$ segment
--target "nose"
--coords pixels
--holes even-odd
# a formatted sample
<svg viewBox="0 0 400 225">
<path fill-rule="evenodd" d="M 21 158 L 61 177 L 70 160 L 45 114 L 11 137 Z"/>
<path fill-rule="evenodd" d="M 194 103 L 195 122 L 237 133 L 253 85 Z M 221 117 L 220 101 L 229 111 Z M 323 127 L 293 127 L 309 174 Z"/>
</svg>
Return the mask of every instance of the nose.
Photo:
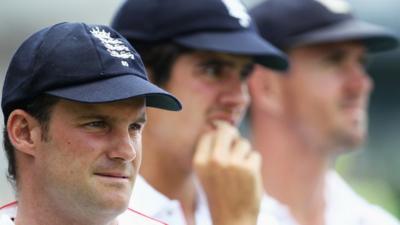
<svg viewBox="0 0 400 225">
<path fill-rule="evenodd" d="M 353 95 L 369 95 L 373 88 L 373 81 L 369 75 L 368 75 L 363 66 L 358 64 L 356 65 L 352 64 L 354 65 L 348 65 L 348 70 L 349 76 L 346 77 L 349 78 L 345 81 L 346 85 L 347 92 Z"/>
<path fill-rule="evenodd" d="M 247 81 L 240 79 L 238 75 L 237 77 L 233 78 L 230 79 L 223 84 L 222 85 L 222 91 L 220 97 L 221 102 L 225 105 L 233 107 L 246 107 L 249 103 L 250 99 L 246 82 Z"/>
<path fill-rule="evenodd" d="M 139 151 L 139 145 L 137 142 L 136 138 L 132 138 L 128 130 L 124 131 L 118 132 L 113 132 L 115 133 L 112 137 L 110 148 L 108 152 L 108 156 L 110 159 L 123 161 L 130 162 L 136 159 L 138 151 Z"/>
</svg>

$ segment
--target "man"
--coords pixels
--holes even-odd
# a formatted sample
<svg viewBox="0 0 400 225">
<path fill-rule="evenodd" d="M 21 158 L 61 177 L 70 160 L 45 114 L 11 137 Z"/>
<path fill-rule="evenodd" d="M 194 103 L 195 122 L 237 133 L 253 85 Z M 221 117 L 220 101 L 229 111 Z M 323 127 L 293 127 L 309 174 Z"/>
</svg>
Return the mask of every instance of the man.
<svg viewBox="0 0 400 225">
<path fill-rule="evenodd" d="M 123 37 L 113 30 L 105 26 L 76 23 L 60 23 L 39 31 L 27 39 L 16 52 L 10 64 L 5 80 L 2 97 L 2 107 L 5 122 L 4 143 L 9 162 L 9 178 L 15 186 L 17 201 L 0 208 L 0 223 L 22 225 L 95 225 L 162 224 L 127 208 L 133 186 L 141 161 L 141 133 L 146 120 L 145 105 L 175 111 L 182 108 L 176 98 L 149 82 L 140 57 Z"/>
<path fill-rule="evenodd" d="M 263 161 L 263 182 L 268 194 L 278 201 L 265 197 L 262 208 L 282 224 L 315 225 L 367 225 L 398 224 L 394 219 L 378 207 L 371 205 L 354 193 L 332 169 L 332 163 L 339 154 L 358 147 L 364 142 L 367 130 L 367 115 L 368 99 L 374 83 L 363 68 L 367 52 L 376 52 L 394 48 L 398 43 L 395 36 L 383 28 L 359 20 L 353 17 L 348 3 L 340 0 L 268 0 L 251 9 L 251 14 L 256 22 L 262 35 L 288 54 L 291 67 L 287 72 L 280 73 L 258 66 L 248 83 L 252 99 L 251 112 L 251 123 L 252 139 L 255 149 L 260 151 Z"/>
<path fill-rule="evenodd" d="M 143 139 L 145 148 L 144 163 L 141 172 L 141 177 L 137 180 L 131 205 L 135 209 L 175 225 L 239 224 L 243 225 L 256 223 L 262 191 L 259 156 L 239 134 L 236 127 L 241 120 L 249 102 L 246 80 L 252 69 L 253 59 L 271 68 L 284 69 L 287 65 L 284 55 L 267 43 L 255 32 L 253 23 L 243 5 L 238 1 L 204 0 L 173 0 L 169 1 L 155 0 L 129 0 L 124 3 L 115 16 L 112 26 L 129 40 L 135 42 L 135 47 L 142 56 L 152 81 L 174 94 L 182 101 L 184 108 L 179 114 L 161 113 L 154 110 L 148 110 L 148 117 L 151 121 L 143 132 Z"/>
</svg>

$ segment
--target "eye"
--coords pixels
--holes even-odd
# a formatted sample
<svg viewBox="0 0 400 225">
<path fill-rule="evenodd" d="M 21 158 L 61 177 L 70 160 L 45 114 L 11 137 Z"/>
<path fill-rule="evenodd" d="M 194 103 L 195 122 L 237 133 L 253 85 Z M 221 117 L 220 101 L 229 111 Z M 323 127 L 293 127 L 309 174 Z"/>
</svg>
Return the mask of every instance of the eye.
<svg viewBox="0 0 400 225">
<path fill-rule="evenodd" d="M 104 132 L 110 129 L 110 127 L 108 123 L 104 120 L 93 120 L 86 122 L 81 126 L 89 132 Z"/>
<path fill-rule="evenodd" d="M 327 63 L 335 65 L 340 64 L 345 60 L 346 55 L 344 51 L 333 51 L 332 53 L 327 55 L 325 58 L 325 60 Z"/>
<path fill-rule="evenodd" d="M 105 128 L 106 126 L 106 125 L 105 121 L 93 121 L 86 123 L 85 126 L 91 128 Z"/>
<path fill-rule="evenodd" d="M 252 63 L 247 63 L 249 64 L 245 64 L 242 68 L 242 69 L 240 73 L 240 77 L 242 81 L 247 79 L 252 72 L 253 72 L 254 68 L 254 64 Z"/>
<path fill-rule="evenodd" d="M 141 131 L 143 127 L 143 124 L 138 123 L 134 123 L 130 125 L 129 128 L 131 130 L 137 131 Z"/>
<path fill-rule="evenodd" d="M 206 64 L 202 65 L 202 72 L 206 75 L 210 77 L 219 79 L 223 77 L 223 72 L 224 68 L 223 65 L 212 63 L 214 64 L 209 63 L 211 64 Z"/>
</svg>

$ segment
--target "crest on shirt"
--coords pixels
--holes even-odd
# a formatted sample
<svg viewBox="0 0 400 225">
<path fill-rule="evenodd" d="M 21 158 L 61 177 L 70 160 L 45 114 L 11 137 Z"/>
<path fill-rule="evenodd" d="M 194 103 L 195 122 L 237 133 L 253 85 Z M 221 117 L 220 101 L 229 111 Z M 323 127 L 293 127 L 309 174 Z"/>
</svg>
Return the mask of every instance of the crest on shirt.
<svg viewBox="0 0 400 225">
<path fill-rule="evenodd" d="M 111 36 L 110 32 L 107 32 L 103 29 L 98 28 L 100 27 L 95 27 L 90 30 L 90 31 L 93 36 L 100 40 L 110 54 L 111 56 L 122 59 L 121 62 L 122 65 L 128 67 L 129 65 L 127 61 L 126 60 L 130 59 L 134 60 L 134 55 L 130 49 L 122 41 L 112 37 Z"/>
<path fill-rule="evenodd" d="M 351 11 L 351 7 L 349 3 L 345 0 L 315 0 L 324 6 L 329 10 L 334 13 L 350 13 Z"/>
<path fill-rule="evenodd" d="M 240 0 L 221 0 L 224 4 L 228 10 L 229 14 L 233 17 L 237 18 L 239 21 L 240 25 L 244 27 L 248 27 L 250 23 L 251 19 L 251 18 L 248 13 L 246 8 L 242 3 Z"/>
</svg>

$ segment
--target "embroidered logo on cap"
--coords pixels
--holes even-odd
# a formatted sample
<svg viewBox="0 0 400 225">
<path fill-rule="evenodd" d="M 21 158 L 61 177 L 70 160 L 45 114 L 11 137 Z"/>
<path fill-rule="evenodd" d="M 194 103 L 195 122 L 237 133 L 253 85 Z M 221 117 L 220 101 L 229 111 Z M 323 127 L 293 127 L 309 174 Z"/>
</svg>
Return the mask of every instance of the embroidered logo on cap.
<svg viewBox="0 0 400 225">
<path fill-rule="evenodd" d="M 247 12 L 247 10 L 244 5 L 239 1 L 241 0 L 221 0 L 225 5 L 227 7 L 228 11 L 231 16 L 239 19 L 239 23 L 244 27 L 248 27 L 250 23 L 251 19 L 251 18 Z"/>
<path fill-rule="evenodd" d="M 335 13 L 343 13 L 341 14 L 349 13 L 351 12 L 351 8 L 349 3 L 345 0 L 314 0 L 317 1 L 323 5 L 329 10 Z"/>
<path fill-rule="evenodd" d="M 127 61 L 125 59 L 132 59 L 133 61 L 134 57 L 134 56 L 130 49 L 120 40 L 111 37 L 111 36 L 110 32 L 106 32 L 105 30 L 98 28 L 100 27 L 96 27 L 90 30 L 90 31 L 92 35 L 100 40 L 110 54 L 112 56 L 118 58 L 124 59 L 124 60 L 121 60 L 121 64 L 124 66 L 128 67 L 129 65 Z"/>
</svg>

